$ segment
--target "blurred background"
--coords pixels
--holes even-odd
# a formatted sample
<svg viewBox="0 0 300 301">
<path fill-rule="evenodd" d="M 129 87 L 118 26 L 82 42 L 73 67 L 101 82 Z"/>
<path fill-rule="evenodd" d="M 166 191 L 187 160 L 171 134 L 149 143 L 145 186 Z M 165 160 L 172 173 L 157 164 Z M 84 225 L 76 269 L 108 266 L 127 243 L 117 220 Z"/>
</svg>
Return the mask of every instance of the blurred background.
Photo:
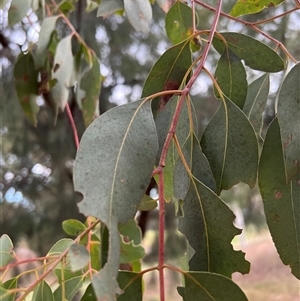
<svg viewBox="0 0 300 301">
<path fill-rule="evenodd" d="M 72 131 L 65 112 L 60 112 L 56 121 L 53 108 L 41 97 L 37 100 L 40 108 L 37 127 L 33 127 L 23 114 L 14 86 L 13 70 L 18 54 L 33 47 L 38 39 L 41 24 L 37 15 L 29 11 L 27 17 L 12 27 L 7 26 L 9 3 L 0 9 L 0 58 L 1 70 L 0 95 L 1 101 L 0 124 L 0 141 L 1 145 L 0 166 L 1 171 L 0 194 L 0 234 L 7 233 L 15 243 L 25 238 L 31 249 L 41 255 L 46 253 L 57 240 L 65 236 L 61 225 L 64 220 L 72 218 L 84 221 L 85 217 L 79 213 L 77 206 L 82 197 L 73 190 L 72 171 L 76 151 Z M 101 73 L 104 78 L 100 96 L 100 114 L 117 105 L 138 100 L 146 77 L 157 58 L 171 45 L 166 36 L 164 28 L 165 13 L 154 3 L 153 8 L 153 20 L 150 32 L 146 34 L 135 31 L 124 16 L 115 15 L 105 19 L 96 17 L 96 11 L 85 13 L 85 0 L 80 0 L 75 3 L 75 8 L 70 17 L 71 22 L 87 43 L 95 51 L 101 62 Z M 236 226 L 248 229 L 244 234 L 236 238 L 235 245 L 245 249 L 258 232 L 273 246 L 267 232 L 261 199 L 257 187 L 251 190 L 245 185 L 239 185 L 221 194 L 223 199 L 232 209 L 238 218 Z M 292 14 L 261 26 L 268 34 L 282 42 L 296 59 L 300 61 L 300 14 L 298 10 Z M 200 75 L 191 93 L 197 115 L 200 136 L 218 106 L 218 102 L 214 97 L 211 83 L 205 75 Z M 177 221 L 174 217 L 174 207 L 169 203 L 166 225 L 167 230 L 166 243 L 168 260 L 178 263 L 184 251 L 185 241 L 175 230 Z M 156 260 L 157 244 L 156 236 L 157 224 L 157 211 L 153 210 L 149 216 L 145 244 L 148 254 L 145 260 L 145 265 L 150 265 Z M 271 88 L 267 105 L 264 115 L 264 129 L 275 115 L 274 106 L 276 92 L 284 73 L 271 74 Z M 217 31 L 234 31 L 253 36 L 265 42 L 274 49 L 275 45 L 249 28 L 222 17 Z M 279 6 L 251 16 L 242 17 L 248 21 L 255 21 L 265 19 L 286 11 L 294 6 L 294 1 L 286 1 Z M 213 18 L 213 13 L 197 5 L 198 29 L 209 29 Z M 83 119 L 75 99 L 71 97 L 69 103 L 80 137 L 84 131 Z M 218 54 L 212 49 L 206 67 L 214 73 Z M 221 10 L 228 13 L 236 1 L 226 0 Z M 247 69 L 249 83 L 262 74 Z M 68 28 L 60 22 L 57 26 L 61 36 L 68 34 Z M 269 298 L 251 300 L 295 300 Z M 216 0 L 204 2 L 212 6 L 216 5 Z M 151 295 L 148 300 L 158 300 Z"/>
</svg>

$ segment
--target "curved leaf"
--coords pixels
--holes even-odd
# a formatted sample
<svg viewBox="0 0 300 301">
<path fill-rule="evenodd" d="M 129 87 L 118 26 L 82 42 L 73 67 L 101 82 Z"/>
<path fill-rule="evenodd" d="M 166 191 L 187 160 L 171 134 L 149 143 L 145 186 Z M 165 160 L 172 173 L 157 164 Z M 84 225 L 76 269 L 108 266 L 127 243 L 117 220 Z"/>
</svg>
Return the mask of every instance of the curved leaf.
<svg viewBox="0 0 300 301">
<path fill-rule="evenodd" d="M 37 126 L 37 116 L 36 116 L 39 111 L 39 107 L 36 102 L 38 91 L 38 73 L 35 69 L 34 59 L 32 55 L 29 51 L 28 53 L 20 55 L 15 65 L 14 69 L 14 73 L 16 89 L 21 105 L 25 114 L 29 119 L 33 125 Z"/>
<path fill-rule="evenodd" d="M 76 277 L 69 279 L 66 281 L 55 290 L 54 295 L 55 300 L 72 300 L 73 296 L 74 297 L 81 287 L 83 283 L 83 279 L 82 276 L 77 276 L 79 277 Z M 62 285 L 64 286 L 64 289 L 62 289 Z"/>
<path fill-rule="evenodd" d="M 70 261 L 70 270 L 74 272 L 82 269 L 87 265 L 90 260 L 90 256 L 88 251 L 87 251 L 86 247 L 80 244 L 72 244 L 69 248 L 68 257 Z"/>
<path fill-rule="evenodd" d="M 47 283 L 46 281 L 42 280 L 36 288 L 33 295 L 32 301 L 42 301 L 40 300 L 47 301 L 54 301 L 54 297 L 52 291 L 50 287 Z"/>
<path fill-rule="evenodd" d="M 188 6 L 180 1 L 176 1 L 175 3 L 168 12 L 166 16 L 165 25 L 167 35 L 173 44 L 177 44 L 183 41 L 189 37 L 193 32 L 193 16 L 192 9 Z"/>
<path fill-rule="evenodd" d="M 256 136 L 250 123 L 242 111 L 228 99 L 225 99 L 226 105 L 222 102 L 218 110 L 207 126 L 201 140 L 201 144 L 204 153 L 207 157 L 213 171 L 217 186 L 217 195 L 224 189 L 230 189 L 232 186 L 241 182 L 247 183 L 251 188 L 256 184 L 258 156 L 258 148 Z"/>
<path fill-rule="evenodd" d="M 249 85 L 248 91 L 245 103 L 243 109 L 243 111 L 246 115 L 250 121 L 257 135 L 260 135 L 263 123 L 263 114 L 268 98 L 269 89 L 270 85 L 269 76 L 268 74 L 264 74 Z"/>
<path fill-rule="evenodd" d="M 51 89 L 51 93 L 54 100 L 58 108 L 59 108 L 63 111 L 68 100 L 70 91 L 69 92 L 69 88 L 74 84 L 73 78 L 74 64 L 74 58 L 72 52 L 72 43 L 71 45 L 72 36 L 70 35 L 60 41 L 57 46 L 55 55 L 52 73 L 52 78 L 57 80 L 55 86 Z"/>
<path fill-rule="evenodd" d="M 74 171 L 74 181 L 75 189 L 83 194 L 84 199 L 79 205 L 80 211 L 86 215 L 96 216 L 106 225 L 110 233 L 108 261 L 104 267 L 93 279 L 94 288 L 98 298 L 109 298 L 106 300 L 115 300 L 115 295 L 118 290 L 116 282 L 112 281 L 117 276 L 120 253 L 120 242 L 118 230 L 118 223 L 123 223 L 134 217 L 151 177 L 158 149 L 157 134 L 151 110 L 150 102 L 137 101 L 129 104 L 113 108 L 102 115 L 93 122 L 84 133 L 77 153 Z"/>
<path fill-rule="evenodd" d="M 188 41 L 185 41 L 168 49 L 157 61 L 152 68 L 146 80 L 143 88 L 142 97 L 146 97 L 158 92 L 170 90 L 178 90 L 191 64 L 191 53 Z M 155 98 L 152 102 L 154 117 L 156 117 L 158 111 L 162 109 L 172 96 L 173 95 L 164 95 L 161 99 Z"/>
<path fill-rule="evenodd" d="M 267 72 L 278 72 L 284 69 L 284 62 L 282 59 L 275 51 L 265 44 L 249 36 L 234 32 L 226 32 L 221 34 L 227 42 L 227 46 L 233 51 L 235 55 L 245 62 L 246 65 L 253 69 L 262 71 Z M 225 46 L 222 40 L 216 36 L 215 36 L 213 40 L 213 46 L 219 53 L 223 53 Z"/>
<path fill-rule="evenodd" d="M 289 265 L 295 277 L 300 278 L 300 184 L 300 172 L 297 173 L 291 181 L 287 184 L 285 175 L 284 156 L 281 140 L 278 119 L 276 118 L 269 126 L 263 147 L 259 165 L 259 184 L 260 190 L 264 203 L 264 208 L 268 225 L 274 242 L 281 259 L 285 265 Z"/>
<path fill-rule="evenodd" d="M 9 236 L 5 234 L 3 234 L 0 239 L 0 267 L 3 267 L 9 263 L 13 258 L 13 244 Z"/>
<path fill-rule="evenodd" d="M 75 219 L 70 219 L 63 221 L 62 226 L 63 230 L 69 235 L 74 236 L 76 236 L 82 232 L 86 229 L 86 226 L 81 222 Z"/>
<path fill-rule="evenodd" d="M 97 14 L 98 18 L 100 16 L 106 17 L 120 10 L 122 10 L 124 9 L 124 5 L 122 0 L 113 0 L 115 1 L 109 0 L 101 0 L 101 1 L 98 8 Z"/>
<path fill-rule="evenodd" d="M 8 12 L 8 22 L 10 26 L 12 26 L 17 23 L 21 21 L 26 15 L 29 9 L 31 8 L 32 4 L 32 0 L 21 0 L 23 1 L 17 0 L 12 0 L 11 5 Z"/>
<path fill-rule="evenodd" d="M 55 17 L 50 17 L 45 19 L 42 24 L 41 26 L 37 48 L 35 59 L 36 69 L 41 68 L 44 66 L 47 55 L 47 49 L 51 41 L 51 36 L 56 27 L 56 23 L 59 16 L 53 16 Z"/>
<path fill-rule="evenodd" d="M 290 181 L 296 174 L 300 172 L 300 63 L 298 63 L 289 72 L 284 80 L 279 93 L 277 113 L 278 115 L 278 120 L 280 127 L 281 138 L 284 155 L 285 168 L 287 181 Z"/>
<path fill-rule="evenodd" d="M 249 14 L 253 14 L 261 11 L 266 8 L 268 8 L 276 6 L 285 1 L 286 0 L 238 0 L 235 4 L 230 13 L 232 16 L 237 17 L 243 15 Z"/>
<path fill-rule="evenodd" d="M 121 271 L 118 276 L 118 282 L 120 287 L 123 291 L 123 293 L 122 294 L 118 296 L 118 301 L 139 301 L 143 299 L 143 289 L 142 276 L 141 276 L 136 273 L 125 271 Z"/>
<path fill-rule="evenodd" d="M 150 25 L 152 18 L 152 8 L 150 3 L 149 0 L 124 0 L 124 7 L 126 15 L 128 19 L 131 24 L 137 31 L 141 31 L 144 33 L 148 33 Z"/>
<path fill-rule="evenodd" d="M 249 263 L 244 260 L 244 254 L 239 251 L 234 251 L 231 242 L 234 236 L 240 234 L 240 230 L 236 229 L 233 225 L 234 215 L 222 200 L 211 190 L 205 185 L 208 185 L 215 189 L 215 182 L 207 160 L 201 151 L 198 140 L 193 135 L 190 140 L 183 146 L 183 153 L 187 162 L 191 169 L 194 178 L 191 180 L 186 171 L 182 170 L 184 167 L 180 160 L 176 166 L 176 172 L 174 178 L 174 183 L 175 197 L 183 199 L 183 207 L 184 217 L 179 219 L 179 229 L 187 238 L 191 247 L 194 249 L 195 253 L 189 262 L 189 269 L 195 271 L 205 271 L 214 272 L 229 276 L 235 271 L 239 271 L 243 274 L 249 272 Z"/>
<path fill-rule="evenodd" d="M 242 301 L 247 301 L 246 297 L 242 290 L 232 281 L 228 278 L 221 275 L 211 273 L 199 272 L 190 272 L 184 275 L 185 287 L 178 287 L 178 290 L 184 301 L 204 300 L 207 301 L 231 301 L 235 300 Z"/>
<path fill-rule="evenodd" d="M 225 47 L 223 52 L 218 62 L 216 70 L 214 75 L 219 86 L 224 94 L 241 109 L 242 109 L 246 98 L 248 86 L 246 76 L 246 72 L 244 67 L 240 60 L 229 48 Z M 217 98 L 221 97 L 215 87 L 215 94 Z"/>
</svg>

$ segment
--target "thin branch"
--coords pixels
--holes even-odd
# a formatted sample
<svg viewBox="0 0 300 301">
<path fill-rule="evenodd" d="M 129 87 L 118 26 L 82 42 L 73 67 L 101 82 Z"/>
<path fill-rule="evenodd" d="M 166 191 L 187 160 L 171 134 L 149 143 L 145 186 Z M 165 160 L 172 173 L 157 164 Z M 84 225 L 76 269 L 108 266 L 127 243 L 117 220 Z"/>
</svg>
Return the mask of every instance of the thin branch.
<svg viewBox="0 0 300 301">
<path fill-rule="evenodd" d="M 66 110 L 67 115 L 70 122 L 71 127 L 73 132 L 74 140 L 76 148 L 77 150 L 79 147 L 79 141 L 76 125 L 73 117 L 68 103 L 67 103 L 65 108 Z"/>
</svg>

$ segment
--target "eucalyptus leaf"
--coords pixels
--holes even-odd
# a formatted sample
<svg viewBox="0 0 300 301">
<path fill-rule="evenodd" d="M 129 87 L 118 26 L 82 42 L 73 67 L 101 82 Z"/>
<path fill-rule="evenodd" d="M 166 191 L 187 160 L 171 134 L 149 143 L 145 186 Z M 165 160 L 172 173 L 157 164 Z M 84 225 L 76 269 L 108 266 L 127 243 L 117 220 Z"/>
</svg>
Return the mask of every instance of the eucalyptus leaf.
<svg viewBox="0 0 300 301">
<path fill-rule="evenodd" d="M 185 288 L 181 287 L 179 289 L 180 295 L 184 297 L 184 301 L 192 301 L 196 300 L 209 301 L 231 301 L 235 300 L 242 301 L 248 301 L 243 291 L 232 281 L 230 279 L 218 274 L 202 272 L 190 272 L 184 275 Z"/>
<path fill-rule="evenodd" d="M 247 83 L 246 74 L 245 68 L 240 60 L 229 48 L 225 47 L 223 52 L 218 62 L 214 77 L 215 77 L 218 84 L 223 93 L 233 102 L 241 109 L 242 109 L 246 98 L 248 85 Z M 221 98 L 216 88 L 214 91 L 217 98 Z"/>
<path fill-rule="evenodd" d="M 175 90 L 179 89 L 188 70 L 191 63 L 191 53 L 188 40 L 183 42 L 172 47 L 167 50 L 156 62 L 149 73 L 144 85 L 142 93 L 142 97 L 146 97 L 158 92 L 170 90 Z M 152 103 L 154 117 L 156 117 L 158 112 L 163 108 L 173 95 L 166 95 L 159 98 L 154 99 Z"/>
<path fill-rule="evenodd" d="M 38 285 L 34 291 L 32 301 L 41 301 L 39 300 L 48 301 L 54 301 L 54 297 L 52 291 L 50 287 L 47 283 L 46 281 L 42 280 Z"/>
<path fill-rule="evenodd" d="M 9 263 L 13 258 L 13 244 L 9 236 L 5 234 L 3 234 L 0 239 L 0 267 L 3 267 Z"/>
<path fill-rule="evenodd" d="M 245 64 L 251 68 L 257 70 L 268 72 L 278 72 L 284 69 L 285 65 L 282 59 L 275 51 L 265 44 L 249 36 L 234 32 L 225 32 L 221 34 L 227 43 L 227 47 L 229 47 L 239 59 L 244 60 Z M 222 40 L 216 35 L 213 40 L 213 46 L 219 53 L 223 53 L 225 46 Z"/>
<path fill-rule="evenodd" d="M 258 173 L 260 191 L 264 202 L 264 208 L 269 229 L 278 252 L 283 263 L 290 266 L 294 276 L 300 279 L 300 247 L 299 243 L 300 239 L 300 175 L 299 171 L 288 184 L 286 181 L 284 159 L 284 153 L 282 149 L 282 145 L 280 133 L 281 129 L 277 118 L 272 121 L 269 127 L 266 136 L 259 164 L 259 175 Z"/>
<path fill-rule="evenodd" d="M 297 63 L 290 71 L 285 78 L 281 87 L 278 98 L 277 112 L 280 129 L 285 166 L 286 178 L 288 182 L 297 174 L 300 172 L 300 139 L 300 63 Z"/>
<path fill-rule="evenodd" d="M 15 84 L 18 97 L 23 110 L 25 114 L 33 125 L 36 126 L 37 124 L 37 114 L 39 111 L 39 107 L 36 102 L 38 91 L 38 73 L 35 69 L 34 59 L 30 51 L 25 54 L 20 54 L 14 68 L 14 72 Z"/>
<path fill-rule="evenodd" d="M 254 14 L 259 12 L 267 8 L 272 8 L 276 6 L 285 1 L 286 0 L 238 0 L 235 4 L 230 12 L 231 15 L 235 17 L 248 14 Z"/>
<path fill-rule="evenodd" d="M 72 272 L 77 271 L 83 269 L 88 264 L 90 260 L 90 256 L 88 251 L 87 251 L 86 247 L 80 244 L 72 244 L 69 248 L 68 257 L 70 261 L 70 267 Z"/>
<path fill-rule="evenodd" d="M 116 12 L 124 9 L 124 4 L 122 0 L 101 0 L 101 1 L 98 8 L 97 15 L 97 16 L 101 16 L 106 17 Z"/>
<path fill-rule="evenodd" d="M 37 69 L 44 67 L 47 56 L 47 49 L 51 41 L 51 37 L 56 27 L 56 23 L 59 16 L 53 16 L 55 17 L 50 17 L 45 19 L 42 24 L 40 30 L 39 37 L 35 59 L 35 64 Z"/>
<path fill-rule="evenodd" d="M 264 74 L 249 85 L 247 96 L 244 105 L 243 110 L 247 117 L 250 121 L 257 135 L 260 135 L 263 123 L 263 114 L 268 98 L 270 83 L 268 74 Z"/>
<path fill-rule="evenodd" d="M 62 226 L 63 230 L 69 235 L 73 236 L 77 236 L 78 235 L 86 229 L 86 226 L 81 222 L 75 219 L 70 219 L 63 221 Z"/>
<path fill-rule="evenodd" d="M 148 211 L 152 210 L 156 208 L 158 204 L 157 205 L 158 200 L 153 199 L 149 196 L 148 195 L 144 195 L 138 208 L 139 211 Z"/>
<path fill-rule="evenodd" d="M 141 31 L 144 33 L 148 33 L 152 18 L 152 8 L 150 3 L 149 0 L 124 0 L 124 7 L 126 15 L 128 19 L 131 24 L 137 31 Z"/>
<path fill-rule="evenodd" d="M 189 37 L 193 34 L 193 14 L 192 10 L 189 6 L 185 4 L 180 1 L 176 1 L 168 12 L 166 16 L 165 25 L 167 35 L 170 40 L 173 44 L 177 44 L 183 41 Z"/>
<path fill-rule="evenodd" d="M 120 259 L 120 263 L 128 263 L 141 259 L 145 256 L 145 251 L 142 245 L 135 245 L 132 241 L 128 243 L 127 243 L 123 241 L 121 244 L 121 250 Z"/>
<path fill-rule="evenodd" d="M 55 301 L 68 300 L 72 300 L 81 287 L 83 283 L 83 280 L 82 276 L 78 276 L 70 279 L 66 281 L 55 290 L 54 295 L 54 299 Z M 63 284 L 64 288 L 63 290 L 62 286 Z"/>
<path fill-rule="evenodd" d="M 86 215 L 91 215 L 100 219 L 107 227 L 110 235 L 108 257 L 106 265 L 92 280 L 97 298 L 109 298 L 106 300 L 115 300 L 115 295 L 118 291 L 117 283 L 111 280 L 117 276 L 120 253 L 120 243 L 117 224 L 124 223 L 133 218 L 150 180 L 155 161 L 158 146 L 156 130 L 151 110 L 150 102 L 137 101 L 129 104 L 113 108 L 99 117 L 88 127 L 83 136 L 77 153 L 74 171 L 74 181 L 75 189 L 83 194 L 84 199 L 79 205 L 80 211 Z"/>
<path fill-rule="evenodd" d="M 256 136 L 252 127 L 249 121 L 242 111 L 232 102 L 225 97 L 225 104 L 222 102 L 218 110 L 207 126 L 201 140 L 201 144 L 203 151 L 209 162 L 215 178 L 217 186 L 217 195 L 224 189 L 227 190 L 238 183 L 243 182 L 247 184 L 251 187 L 255 186 L 257 174 L 258 154 L 258 146 Z"/>
<path fill-rule="evenodd" d="M 12 0 L 8 13 L 8 22 L 10 26 L 12 26 L 17 23 L 21 21 L 26 15 L 28 11 L 32 6 L 32 0 L 21 0 L 23 1 L 17 0 Z"/>
<path fill-rule="evenodd" d="M 52 73 L 52 78 L 57 80 L 55 86 L 51 89 L 51 93 L 54 100 L 58 109 L 59 108 L 63 111 L 68 100 L 70 91 L 69 92 L 69 88 L 74 84 L 73 78 L 74 66 L 74 58 L 72 52 L 72 46 L 71 42 L 72 38 L 71 34 L 60 41 L 57 46 L 54 61 Z"/>
<path fill-rule="evenodd" d="M 120 301 L 139 301 L 143 299 L 143 287 L 142 276 L 136 273 L 132 272 L 125 271 L 121 271 L 118 276 L 118 282 L 120 286 L 120 287 L 123 291 L 123 293 L 119 295 L 117 300 Z"/>
<path fill-rule="evenodd" d="M 128 223 L 123 223 L 119 225 L 119 231 L 121 235 L 128 237 L 129 240 L 134 242 L 135 245 L 141 244 L 142 240 L 142 235 L 140 227 L 138 225 L 136 220 L 134 219 L 132 219 L 127 222 Z"/>
</svg>

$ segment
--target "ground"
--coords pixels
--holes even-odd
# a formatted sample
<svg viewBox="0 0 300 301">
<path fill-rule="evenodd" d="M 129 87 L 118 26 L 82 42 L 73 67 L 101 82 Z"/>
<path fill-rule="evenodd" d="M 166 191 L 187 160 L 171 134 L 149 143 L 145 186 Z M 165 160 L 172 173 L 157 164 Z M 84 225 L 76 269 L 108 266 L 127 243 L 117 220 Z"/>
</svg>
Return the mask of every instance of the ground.
<svg viewBox="0 0 300 301">
<path fill-rule="evenodd" d="M 264 233 L 253 239 L 247 240 L 243 247 L 240 248 L 246 253 L 246 258 L 251 264 L 250 274 L 242 275 L 236 272 L 233 276 L 233 281 L 237 283 L 244 292 L 249 301 L 300 301 L 300 281 L 295 278 L 290 272 L 290 268 L 284 265 L 281 261 L 273 243 L 271 237 L 268 233 Z M 177 285 L 180 285 L 180 277 L 166 271 L 166 301 L 177 301 L 182 300 L 176 292 Z M 145 275 L 145 281 L 148 282 L 145 286 L 146 290 L 145 294 L 144 301 L 159 301 L 159 295 L 157 279 L 157 274 Z M 239 248 L 237 244 L 235 248 Z"/>
</svg>

